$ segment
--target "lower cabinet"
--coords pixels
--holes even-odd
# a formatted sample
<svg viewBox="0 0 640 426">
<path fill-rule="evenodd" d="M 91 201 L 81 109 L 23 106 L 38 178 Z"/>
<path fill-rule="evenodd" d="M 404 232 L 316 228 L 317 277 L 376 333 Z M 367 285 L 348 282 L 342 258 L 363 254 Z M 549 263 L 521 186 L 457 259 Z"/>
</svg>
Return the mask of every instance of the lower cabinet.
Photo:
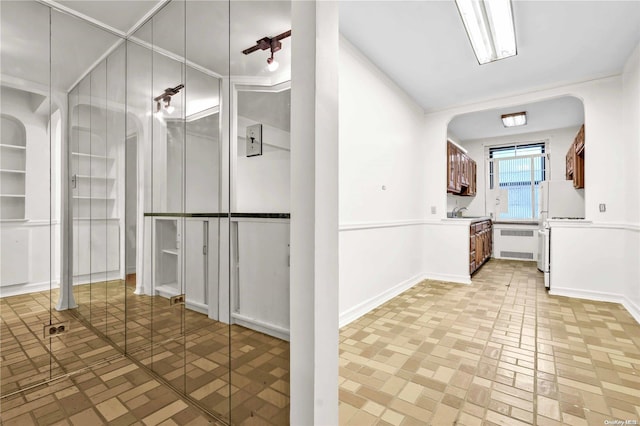
<svg viewBox="0 0 640 426">
<path fill-rule="evenodd" d="M 470 251 L 469 264 L 469 271 L 471 275 L 486 262 L 491 256 L 493 246 L 492 229 L 492 224 L 491 220 L 485 220 L 483 221 L 475 222 L 470 225 L 469 244 Z"/>
</svg>

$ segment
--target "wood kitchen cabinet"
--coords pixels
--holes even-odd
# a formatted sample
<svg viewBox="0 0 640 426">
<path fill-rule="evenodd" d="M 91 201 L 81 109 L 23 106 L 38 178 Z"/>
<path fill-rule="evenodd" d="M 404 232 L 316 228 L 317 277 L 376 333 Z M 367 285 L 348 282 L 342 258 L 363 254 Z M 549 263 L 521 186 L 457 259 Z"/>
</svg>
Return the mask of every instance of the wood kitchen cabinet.
<svg viewBox="0 0 640 426">
<path fill-rule="evenodd" d="M 478 269 L 491 257 L 493 245 L 492 223 L 491 220 L 482 220 L 484 221 L 475 222 L 470 225 L 469 244 L 470 251 L 469 264 L 469 273 L 472 274 Z"/>
<path fill-rule="evenodd" d="M 467 154 L 462 151 L 455 145 L 447 141 L 447 192 L 458 195 L 472 196 L 476 196 L 476 173 L 477 167 L 475 161 L 470 158 Z"/>
<path fill-rule="evenodd" d="M 584 188 L 584 173 L 585 139 L 585 132 L 584 125 L 582 125 L 568 151 L 566 155 L 566 180 L 572 180 L 575 188 Z"/>
<path fill-rule="evenodd" d="M 460 175 L 460 171 L 459 156 L 458 157 L 459 150 L 453 144 L 449 143 L 447 145 L 447 192 L 452 193 L 459 193 L 461 189 Z"/>
</svg>

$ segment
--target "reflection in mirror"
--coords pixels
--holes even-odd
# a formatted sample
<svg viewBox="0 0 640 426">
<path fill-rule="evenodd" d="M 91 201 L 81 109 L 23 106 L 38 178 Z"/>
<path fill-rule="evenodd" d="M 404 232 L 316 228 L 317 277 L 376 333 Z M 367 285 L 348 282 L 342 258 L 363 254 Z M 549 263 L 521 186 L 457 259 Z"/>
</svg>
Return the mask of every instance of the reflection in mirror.
<svg viewBox="0 0 640 426">
<path fill-rule="evenodd" d="M 70 271 L 69 281 L 63 280 L 62 294 L 58 302 L 59 309 L 77 306 L 75 310 L 52 310 L 52 316 L 58 324 L 74 313 L 84 326 L 72 321 L 67 332 L 54 339 L 53 353 L 62 361 L 63 372 L 72 372 L 120 353 L 104 339 L 119 331 L 120 337 L 113 341 L 124 351 L 122 332 L 125 324 L 120 310 L 124 297 L 124 272 L 120 267 L 122 218 L 118 210 L 123 202 L 119 188 L 123 175 L 119 173 L 120 161 L 118 153 L 121 149 L 124 129 L 123 81 L 124 73 L 120 38 L 73 16 L 53 10 L 51 14 L 51 85 L 60 91 L 61 102 L 64 106 L 62 132 L 64 143 L 59 154 L 65 185 L 58 196 L 66 200 L 65 206 L 69 209 L 64 216 L 69 226 L 64 234 L 71 238 L 70 259 L 65 259 Z M 81 44 L 74 42 L 79 38 L 86 42 Z M 103 57 L 110 50 L 112 55 Z"/>
<path fill-rule="evenodd" d="M 467 208 L 463 215 L 476 216 L 490 216 L 495 220 L 545 221 L 548 209 L 543 207 L 545 194 L 539 190 L 547 182 L 563 190 L 564 198 L 572 200 L 567 211 L 554 213 L 550 216 L 584 217 L 584 193 L 566 174 L 566 161 L 571 147 L 584 122 L 584 109 L 582 101 L 574 97 L 566 96 L 532 103 L 464 114 L 454 117 L 448 126 L 448 139 L 457 145 L 449 144 L 447 199 L 449 213 L 455 208 Z M 526 111 L 527 125 L 506 128 L 501 119 L 502 115 Z M 509 253 L 528 253 L 529 258 L 535 259 L 537 254 L 526 248 L 515 248 Z M 471 174 L 466 180 L 473 185 L 465 186 L 465 171 Z M 495 243 L 499 249 L 500 243 L 498 239 Z M 451 156 L 452 151 L 459 154 Z"/>
<path fill-rule="evenodd" d="M 54 151 L 59 145 L 60 107 L 50 103 L 52 93 L 49 82 L 49 8 L 37 3 L 3 2 L 0 27 L 0 70 L 2 77 L 0 92 L 0 283 L 0 293 L 2 378 L 0 392 L 2 396 L 49 379 L 53 371 L 59 371 L 59 364 L 51 355 L 51 341 L 43 338 L 43 326 L 50 323 L 50 310 L 56 296 L 59 278 L 59 268 L 54 263 L 57 252 L 57 225 L 49 225 L 60 219 L 59 212 L 55 206 L 55 194 L 49 194 L 49 182 L 55 192 L 59 187 L 59 180 L 50 181 L 49 165 L 59 168 L 49 153 L 50 142 Z M 18 43 L 24 44 L 24 49 L 17 48 Z"/>
<path fill-rule="evenodd" d="M 290 88 L 291 38 L 275 39 L 291 29 L 290 2 L 270 2 L 268 7 L 257 1 L 231 4 L 231 19 L 252 24 L 239 29 L 231 28 L 231 74 L 238 77 L 232 78 L 230 174 L 230 192 L 231 219 L 229 223 L 230 246 L 231 350 L 232 385 L 239 390 L 231 394 L 231 421 L 237 424 L 249 424 L 256 420 L 265 424 L 289 424 L 289 227 L 290 195 Z M 260 38 L 272 38 L 271 44 L 281 48 L 273 51 L 273 59 L 279 62 L 279 68 L 269 67 L 268 61 L 272 58 L 271 49 L 251 49 Z M 243 54 L 248 49 L 253 53 Z"/>
</svg>

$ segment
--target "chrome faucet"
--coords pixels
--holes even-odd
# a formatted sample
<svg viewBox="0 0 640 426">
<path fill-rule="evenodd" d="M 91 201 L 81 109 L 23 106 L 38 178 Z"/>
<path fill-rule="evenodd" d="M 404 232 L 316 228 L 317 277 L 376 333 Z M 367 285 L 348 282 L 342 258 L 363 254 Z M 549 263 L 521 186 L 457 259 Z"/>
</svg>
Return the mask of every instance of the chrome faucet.
<svg viewBox="0 0 640 426">
<path fill-rule="evenodd" d="M 452 217 L 459 217 L 459 216 L 463 210 L 467 210 L 467 207 L 463 207 L 459 208 L 458 207 L 454 207 L 452 211 Z"/>
</svg>

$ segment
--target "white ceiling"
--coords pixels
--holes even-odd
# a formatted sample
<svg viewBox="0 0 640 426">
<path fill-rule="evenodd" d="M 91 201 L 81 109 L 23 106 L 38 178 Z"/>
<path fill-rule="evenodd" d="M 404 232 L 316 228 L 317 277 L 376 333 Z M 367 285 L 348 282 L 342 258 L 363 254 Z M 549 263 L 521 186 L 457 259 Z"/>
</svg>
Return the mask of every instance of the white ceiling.
<svg viewBox="0 0 640 426">
<path fill-rule="evenodd" d="M 98 21 L 121 32 L 126 35 L 144 17 L 157 7 L 167 0 L 99 0 L 83 1 L 75 0 L 71 1 L 63 0 L 57 0 L 54 2 L 77 12 Z"/>
<path fill-rule="evenodd" d="M 424 108 L 429 111 L 525 92 L 544 87 L 618 74 L 631 51 L 640 39 L 640 1 L 513 1 L 519 56 L 481 66 L 477 63 L 453 1 L 340 1 L 340 29 L 343 34 Z M 275 54 L 282 66 L 275 77 L 266 70 L 267 51 L 259 51 L 247 56 L 240 52 L 265 36 L 273 36 L 291 28 L 289 1 L 232 1 L 230 5 L 222 1 L 174 1 L 162 8 L 156 16 L 134 34 L 136 38 L 189 60 L 214 74 L 256 77 L 270 77 L 275 81 L 285 81 L 290 68 L 291 37 L 283 41 L 283 50 Z M 48 8 L 35 2 L 1 0 L 2 75 L 48 84 L 48 58 L 51 53 L 54 88 L 66 91 L 110 48 L 118 42 L 119 38 L 63 13 L 53 11 L 51 52 L 48 46 Z M 165 0 L 91 1 L 42 0 L 54 5 L 74 10 L 123 34 L 130 32 L 149 12 L 164 4 Z M 174 68 L 168 65 L 154 67 L 154 92 L 181 80 Z M 571 117 L 582 114 L 582 106 L 566 110 Z M 205 98 L 218 97 L 216 90 Z M 191 83 L 191 97 L 195 94 Z M 182 24 L 187 19 L 186 31 Z"/>
<path fill-rule="evenodd" d="M 460 115 L 453 118 L 449 125 L 449 133 L 459 142 L 471 140 L 514 135 L 576 126 L 577 127 L 584 123 L 584 110 L 582 101 L 574 97 L 567 96 L 524 105 L 481 111 Z M 528 120 L 527 125 L 509 128 L 504 127 L 501 120 L 501 115 L 521 111 L 526 111 Z"/>
<path fill-rule="evenodd" d="M 454 106 L 526 92 L 535 89 L 619 74 L 627 58 L 640 39 L 640 1 L 513 1 L 513 6 L 518 52 L 518 56 L 483 65 L 478 65 L 454 1 L 340 1 L 340 29 L 342 34 L 403 89 L 427 111 L 439 110 Z"/>
</svg>

